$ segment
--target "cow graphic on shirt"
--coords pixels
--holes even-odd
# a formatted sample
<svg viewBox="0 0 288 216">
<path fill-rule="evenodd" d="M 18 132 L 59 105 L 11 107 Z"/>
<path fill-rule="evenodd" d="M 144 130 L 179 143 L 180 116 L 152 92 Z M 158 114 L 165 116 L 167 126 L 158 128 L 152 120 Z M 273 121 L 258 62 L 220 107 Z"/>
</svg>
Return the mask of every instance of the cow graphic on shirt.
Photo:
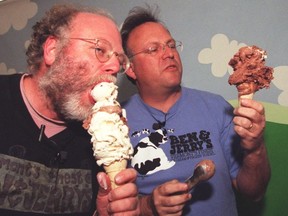
<svg viewBox="0 0 288 216">
<path fill-rule="evenodd" d="M 138 144 L 134 147 L 134 153 L 131 162 L 132 167 L 136 170 L 142 175 L 149 175 L 159 171 L 168 169 L 175 165 L 175 161 L 169 161 L 163 150 L 159 146 L 164 144 L 168 141 L 167 134 L 167 130 L 163 128 L 162 129 L 158 129 L 152 132 L 146 137 L 140 140 Z"/>
</svg>

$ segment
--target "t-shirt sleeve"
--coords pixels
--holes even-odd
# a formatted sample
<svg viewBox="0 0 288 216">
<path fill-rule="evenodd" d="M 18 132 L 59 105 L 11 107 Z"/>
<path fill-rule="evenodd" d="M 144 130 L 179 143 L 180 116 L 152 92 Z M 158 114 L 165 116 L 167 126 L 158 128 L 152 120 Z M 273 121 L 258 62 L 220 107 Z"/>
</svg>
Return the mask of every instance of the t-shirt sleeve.
<svg viewBox="0 0 288 216">
<path fill-rule="evenodd" d="M 233 117 L 234 117 L 233 112 L 233 107 L 227 102 L 225 105 L 225 113 L 223 121 L 224 121 L 223 128 L 221 136 L 221 141 L 223 148 L 223 150 L 228 167 L 230 173 L 231 179 L 235 179 L 239 171 L 241 165 L 242 157 L 242 149 L 240 145 L 240 139 L 239 135 L 235 132 L 234 128 Z"/>
</svg>

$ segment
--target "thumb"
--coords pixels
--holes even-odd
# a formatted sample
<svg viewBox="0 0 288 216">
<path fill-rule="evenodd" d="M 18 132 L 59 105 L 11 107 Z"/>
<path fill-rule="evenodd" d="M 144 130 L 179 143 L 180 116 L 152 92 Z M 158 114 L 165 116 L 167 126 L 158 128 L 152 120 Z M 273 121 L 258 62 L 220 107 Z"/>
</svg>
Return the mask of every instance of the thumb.
<svg viewBox="0 0 288 216">
<path fill-rule="evenodd" d="M 106 215 L 107 213 L 107 207 L 109 202 L 108 195 L 110 193 L 111 189 L 111 183 L 108 176 L 103 172 L 101 172 L 97 174 L 97 180 L 99 184 L 99 189 L 98 191 L 96 204 L 98 212 L 101 215 Z"/>
<path fill-rule="evenodd" d="M 101 196 L 104 195 L 108 195 L 108 194 L 111 190 L 111 183 L 109 177 L 103 172 L 99 172 L 97 175 L 97 180 L 99 184 L 99 188 L 98 195 L 100 192 Z"/>
</svg>

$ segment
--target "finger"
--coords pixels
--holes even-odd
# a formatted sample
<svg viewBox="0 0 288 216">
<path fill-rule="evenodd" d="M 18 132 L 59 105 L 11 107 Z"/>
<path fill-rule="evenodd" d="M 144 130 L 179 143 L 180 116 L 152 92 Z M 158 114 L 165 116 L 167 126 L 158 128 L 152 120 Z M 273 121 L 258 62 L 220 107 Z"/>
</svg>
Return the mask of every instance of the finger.
<svg viewBox="0 0 288 216">
<path fill-rule="evenodd" d="M 239 109 L 235 109 L 234 112 L 235 116 L 233 120 L 234 124 L 244 128 L 251 131 L 252 127 L 254 132 L 256 128 L 262 131 L 265 127 L 265 115 L 261 115 L 259 112 L 254 109 L 250 108 L 237 108 Z M 264 109 L 261 111 L 264 112 Z"/>
<path fill-rule="evenodd" d="M 188 191 L 188 185 L 185 183 L 180 182 L 177 180 L 171 180 L 173 181 L 166 182 L 166 183 L 159 186 L 158 189 L 159 194 L 163 196 L 168 196 L 174 194 L 179 194 L 184 193 Z"/>
<path fill-rule="evenodd" d="M 175 202 L 175 198 L 177 199 L 176 197 L 172 196 L 173 197 L 168 197 L 161 201 L 164 201 L 165 202 L 161 204 L 156 206 L 157 210 L 160 214 L 161 215 L 182 215 L 182 212 L 184 207 L 187 200 L 185 202 L 182 198 L 181 204 L 180 202 L 176 204 Z"/>
<path fill-rule="evenodd" d="M 237 116 L 235 116 L 233 120 L 233 121 L 236 127 L 237 126 L 242 127 L 247 130 L 251 130 L 252 129 L 254 125 L 251 119 L 241 117 Z"/>
<path fill-rule="evenodd" d="M 162 212 L 164 213 L 161 215 L 177 216 L 179 215 L 180 216 L 182 215 L 184 205 L 176 205 L 178 206 L 168 207 L 163 207 Z"/>
<path fill-rule="evenodd" d="M 115 177 L 115 181 L 117 185 L 121 185 L 129 182 L 134 182 L 136 180 L 137 176 L 137 172 L 135 170 L 131 168 L 127 168 L 127 169 L 120 171 Z"/>
<path fill-rule="evenodd" d="M 122 185 L 120 186 L 111 191 L 111 193 L 109 195 L 109 200 L 112 201 L 123 199 L 130 197 L 137 197 L 138 191 L 137 186 L 133 183 L 128 183 L 124 185 Z"/>
<path fill-rule="evenodd" d="M 96 203 L 97 209 L 100 215 L 106 215 L 107 213 L 107 207 L 109 203 L 108 199 L 108 195 L 111 190 L 111 183 L 108 177 L 105 173 L 101 172 L 97 174 L 97 180 L 99 184 L 99 188 L 97 196 L 97 205 Z"/>
<path fill-rule="evenodd" d="M 191 199 L 192 195 L 189 193 L 182 193 L 184 194 L 179 194 L 167 197 L 166 198 L 162 200 L 162 205 L 166 207 L 183 206 L 187 201 Z"/>
<path fill-rule="evenodd" d="M 108 195 L 111 190 L 111 183 L 109 177 L 103 172 L 101 172 L 97 174 L 97 180 L 99 184 L 98 198 L 99 197 L 103 197 Z"/>
<path fill-rule="evenodd" d="M 122 213 L 132 211 L 136 211 L 138 206 L 138 198 L 136 197 L 130 197 L 123 199 L 111 202 L 110 201 L 108 208 L 107 206 L 107 211 L 110 213 Z M 124 214 L 122 215 L 126 215 L 128 214 Z"/>
<path fill-rule="evenodd" d="M 265 110 L 263 105 L 260 103 L 254 100 L 246 99 L 241 99 L 241 106 L 251 108 L 256 110 L 259 114 L 263 115 L 265 114 Z"/>
</svg>

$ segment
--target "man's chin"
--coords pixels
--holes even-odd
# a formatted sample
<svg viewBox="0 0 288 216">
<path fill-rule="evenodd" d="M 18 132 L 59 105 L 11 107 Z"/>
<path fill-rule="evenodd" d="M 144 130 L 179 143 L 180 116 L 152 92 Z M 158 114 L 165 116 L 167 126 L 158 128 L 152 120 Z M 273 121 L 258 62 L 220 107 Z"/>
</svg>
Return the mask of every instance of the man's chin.
<svg viewBox="0 0 288 216">
<path fill-rule="evenodd" d="M 62 119 L 66 122 L 83 122 L 89 115 L 91 109 L 87 109 L 86 111 L 80 109 L 78 110 L 72 109 L 74 110 L 63 112 L 65 113 L 61 116 L 61 120 Z"/>
</svg>

